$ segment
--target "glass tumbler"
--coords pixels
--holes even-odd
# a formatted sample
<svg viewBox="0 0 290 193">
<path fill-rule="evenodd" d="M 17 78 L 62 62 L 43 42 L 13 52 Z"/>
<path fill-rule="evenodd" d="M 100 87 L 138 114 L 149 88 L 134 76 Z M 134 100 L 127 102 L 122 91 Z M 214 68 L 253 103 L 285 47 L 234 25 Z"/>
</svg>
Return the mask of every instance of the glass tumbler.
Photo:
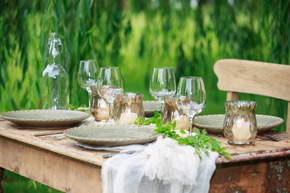
<svg viewBox="0 0 290 193">
<path fill-rule="evenodd" d="M 163 123 L 174 123 L 172 122 L 176 121 L 176 129 L 181 129 L 188 130 L 189 126 L 189 121 L 188 116 L 183 113 L 178 109 L 177 102 L 177 97 L 173 96 L 169 96 L 171 97 L 165 97 L 164 100 L 164 113 L 162 119 L 163 119 Z"/>
<path fill-rule="evenodd" d="M 223 130 L 224 134 L 225 137 L 228 138 L 228 143 L 234 145 L 247 145 L 254 144 L 258 129 L 257 130 L 256 116 L 255 114 L 256 102 L 250 101 L 229 101 L 225 102 L 226 113 L 225 117 Z"/>
<path fill-rule="evenodd" d="M 116 105 L 115 109 L 114 118 L 116 124 L 134 124 L 134 123 L 137 118 L 141 118 L 144 119 L 144 110 L 142 101 L 143 99 L 144 94 L 142 93 L 135 93 L 127 92 L 117 96 Z"/>
</svg>

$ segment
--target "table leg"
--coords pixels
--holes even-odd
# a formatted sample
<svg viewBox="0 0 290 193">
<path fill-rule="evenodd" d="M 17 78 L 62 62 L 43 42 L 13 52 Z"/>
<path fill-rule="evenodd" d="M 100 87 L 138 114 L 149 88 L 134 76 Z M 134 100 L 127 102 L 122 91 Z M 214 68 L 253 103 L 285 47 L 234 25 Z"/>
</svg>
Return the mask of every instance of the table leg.
<svg viewBox="0 0 290 193">
<path fill-rule="evenodd" d="M 0 168 L 0 193 L 4 193 L 2 188 L 2 184 L 4 169 L 3 168 Z"/>
</svg>

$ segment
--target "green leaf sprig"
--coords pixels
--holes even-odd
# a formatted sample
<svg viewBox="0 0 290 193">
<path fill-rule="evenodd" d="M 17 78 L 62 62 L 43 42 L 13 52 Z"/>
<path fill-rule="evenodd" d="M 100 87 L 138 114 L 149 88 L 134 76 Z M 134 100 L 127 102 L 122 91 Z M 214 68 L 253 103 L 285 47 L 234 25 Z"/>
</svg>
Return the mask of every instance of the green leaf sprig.
<svg viewBox="0 0 290 193">
<path fill-rule="evenodd" d="M 224 147 L 220 147 L 220 142 L 213 138 L 206 135 L 207 133 L 205 129 L 200 132 L 201 131 L 197 129 L 193 129 L 196 135 L 193 135 L 185 137 L 181 137 L 176 131 L 176 122 L 172 123 L 167 123 L 163 124 L 162 122 L 161 115 L 156 111 L 154 111 L 154 116 L 150 118 L 145 120 L 140 118 L 136 119 L 135 124 L 140 125 L 146 125 L 155 124 L 156 126 L 155 132 L 158 133 L 162 134 L 177 141 L 179 145 L 189 145 L 195 148 L 196 153 L 200 158 L 201 160 L 201 155 L 203 151 L 207 155 L 209 155 L 209 150 L 216 152 L 225 157 L 231 158 L 231 155 L 226 152 L 226 148 Z M 178 130 L 183 134 L 187 133 L 182 129 Z"/>
<path fill-rule="evenodd" d="M 82 106 L 77 107 L 73 105 L 70 105 L 70 110 L 75 110 L 83 112 L 87 112 L 88 110 L 85 108 L 88 107 L 84 104 L 80 105 Z"/>
</svg>

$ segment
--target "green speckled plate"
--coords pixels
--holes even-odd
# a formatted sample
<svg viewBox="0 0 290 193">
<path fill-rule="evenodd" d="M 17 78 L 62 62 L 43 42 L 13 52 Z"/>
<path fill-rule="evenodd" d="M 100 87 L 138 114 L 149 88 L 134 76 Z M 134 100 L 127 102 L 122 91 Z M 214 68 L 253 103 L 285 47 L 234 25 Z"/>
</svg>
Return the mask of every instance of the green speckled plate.
<svg viewBox="0 0 290 193">
<path fill-rule="evenodd" d="M 48 110 L 42 109 L 40 110 L 29 110 L 11 111 L 1 114 L 0 117 L 7 120 L 19 125 L 23 126 L 36 127 L 58 127 L 69 126 L 77 124 L 89 117 L 89 114 L 84 112 L 68 110 Z"/>
<path fill-rule="evenodd" d="M 210 115 L 198 116 L 194 118 L 194 121 L 193 126 L 202 129 L 206 129 L 208 133 L 214 133 L 218 134 L 219 133 L 223 133 L 223 126 L 225 115 L 223 114 L 219 114 L 215 115 Z M 277 127 L 283 123 L 284 121 L 282 118 L 273 116 L 263 115 L 256 115 L 258 131 L 258 133 L 262 133 L 270 130 L 273 128 Z"/>
<path fill-rule="evenodd" d="M 92 125 L 94 126 L 82 127 L 78 127 L 66 130 L 64 133 L 65 136 L 71 139 L 81 143 L 98 146 L 114 146 L 134 144 L 141 144 L 151 142 L 156 140 L 158 136 L 154 131 L 154 127 L 145 126 L 127 125 Z"/>
</svg>

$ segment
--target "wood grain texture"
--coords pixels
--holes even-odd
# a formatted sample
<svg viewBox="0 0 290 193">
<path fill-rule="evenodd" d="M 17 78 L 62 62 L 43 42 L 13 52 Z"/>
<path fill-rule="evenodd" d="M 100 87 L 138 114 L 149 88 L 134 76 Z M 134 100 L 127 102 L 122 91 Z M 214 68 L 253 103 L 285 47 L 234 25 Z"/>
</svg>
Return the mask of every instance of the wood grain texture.
<svg viewBox="0 0 290 193">
<path fill-rule="evenodd" d="M 286 125 L 287 123 L 286 133 L 290 133 L 290 102 L 288 102 L 288 106 L 287 117 L 287 122 Z"/>
<path fill-rule="evenodd" d="M 232 158 L 219 157 L 216 161 L 216 165 L 221 165 L 231 163 L 237 163 L 237 162 L 260 160 L 271 158 L 288 157 L 290 156 L 290 139 L 284 139 L 278 142 L 276 141 L 271 141 L 265 140 L 258 138 L 256 138 L 255 145 L 244 146 L 240 146 L 230 145 L 226 142 L 229 140 L 225 138 L 220 136 L 212 135 L 210 136 L 216 139 L 220 142 L 221 146 L 227 148 L 227 150 L 226 151 L 232 155 Z"/>
<path fill-rule="evenodd" d="M 225 91 L 238 92 L 254 94 L 272 97 L 285 100 L 290 102 L 290 66 L 288 65 L 277 64 L 260 62 L 243 60 L 231 59 L 225 59 L 219 60 L 214 64 L 214 71 L 218 78 L 218 89 Z"/>
<path fill-rule="evenodd" d="M 74 159 L 38 148 L 19 142 L 2 137 L 0 137 L 0 147 L 6 147 L 4 148 L 0 148 L 1 155 L 6 155 L 0 157 L 0 167 L 5 167 L 5 169 L 37 181 L 63 192 L 78 193 L 83 193 L 87 192 L 98 193 L 102 193 L 101 168 L 91 164 L 81 162 Z"/>
<path fill-rule="evenodd" d="M 4 168 L 64 192 L 79 193 L 100 193 L 102 190 L 101 171 L 101 167 L 105 160 L 102 156 L 110 152 L 87 150 L 76 146 L 74 141 L 66 138 L 59 140 L 52 139 L 55 136 L 59 136 L 59 134 L 48 136 L 34 137 L 35 133 L 43 132 L 43 130 L 38 130 L 20 127 L 7 121 L 0 121 L 0 154 L 6 156 L 0 156 L 0 168 Z M 233 173 L 240 171 L 235 169 L 235 164 L 240 164 L 247 162 L 249 166 L 257 161 L 269 162 L 269 159 L 289 158 L 290 154 L 290 139 L 284 139 L 278 142 L 257 139 L 255 145 L 249 146 L 235 146 L 229 145 L 224 137 L 221 136 L 211 135 L 220 142 L 222 147 L 227 147 L 227 152 L 232 155 L 232 159 L 220 157 L 216 161 L 217 167 L 216 174 L 213 178 L 213 186 L 222 175 L 228 175 L 222 168 L 232 167 L 229 171 Z M 231 179 L 228 183 L 235 183 Z M 237 185 L 243 185 L 242 182 Z"/>
<path fill-rule="evenodd" d="M 101 166 L 104 160 L 103 155 L 109 153 L 105 151 L 101 151 L 97 154 L 93 151 L 87 151 L 82 148 L 75 145 L 75 141 L 65 138 L 61 140 L 53 140 L 53 136 L 61 136 L 59 135 L 53 135 L 37 137 L 34 136 L 35 133 L 42 133 L 44 130 L 40 130 L 29 128 L 18 126 L 8 121 L 0 121 L 0 136 L 6 137 L 35 147 L 40 148 L 59 154 L 78 160 L 98 166 Z M 55 129 L 51 130 L 45 130 L 48 131 L 58 131 Z"/>
<path fill-rule="evenodd" d="M 235 92 L 227 92 L 227 99 L 225 100 L 229 101 L 236 100 L 236 101 L 239 100 L 239 93 Z"/>
<path fill-rule="evenodd" d="M 38 130 L 27 128 L 20 127 L 8 121 L 0 121 L 0 136 L 29 145 L 38 149 L 51 152 L 57 154 L 85 163 L 90 164 L 101 167 L 105 160 L 102 156 L 109 153 L 105 151 L 90 151 L 75 145 L 75 143 L 73 140 L 66 138 L 59 140 L 54 140 L 53 137 L 58 135 L 53 135 L 37 137 L 34 136 L 35 133 L 43 132 L 43 130 Z M 212 135 L 210 136 L 216 138 L 220 142 L 222 146 L 227 148 L 227 152 L 234 155 L 231 159 L 223 158 L 222 157 L 217 160 L 217 164 L 232 162 L 236 162 L 240 160 L 244 160 L 250 158 L 254 160 L 255 158 L 255 154 L 258 153 L 257 159 L 261 159 L 259 156 L 259 152 L 268 152 L 269 155 L 275 154 L 278 150 L 283 150 L 285 153 L 290 155 L 290 140 L 286 139 L 278 142 L 272 141 L 268 141 L 260 139 L 256 139 L 255 145 L 251 146 L 234 146 L 227 143 L 228 140 L 222 136 Z"/>
<path fill-rule="evenodd" d="M 244 193 L 258 192 L 256 193 L 269 192 L 289 192 L 290 188 L 290 184 L 288 183 L 290 174 L 290 164 L 289 166 L 290 157 L 285 157 L 277 159 L 270 158 L 265 160 L 241 162 L 235 163 L 225 164 L 218 167 L 217 168 L 211 180 L 210 193 L 232 193 L 234 192 Z"/>
<path fill-rule="evenodd" d="M 290 95 L 290 65 L 286 65 L 260 62 L 244 60 L 232 59 L 225 59 L 219 60 L 214 64 L 214 71 L 218 78 L 218 83 L 217 85 L 220 90 L 227 91 L 227 100 L 238 100 L 238 92 L 244 93 L 261 95 L 281 99 L 288 101 L 288 109 L 286 131 L 288 133 L 290 133 L 290 111 L 289 107 Z"/>
</svg>

